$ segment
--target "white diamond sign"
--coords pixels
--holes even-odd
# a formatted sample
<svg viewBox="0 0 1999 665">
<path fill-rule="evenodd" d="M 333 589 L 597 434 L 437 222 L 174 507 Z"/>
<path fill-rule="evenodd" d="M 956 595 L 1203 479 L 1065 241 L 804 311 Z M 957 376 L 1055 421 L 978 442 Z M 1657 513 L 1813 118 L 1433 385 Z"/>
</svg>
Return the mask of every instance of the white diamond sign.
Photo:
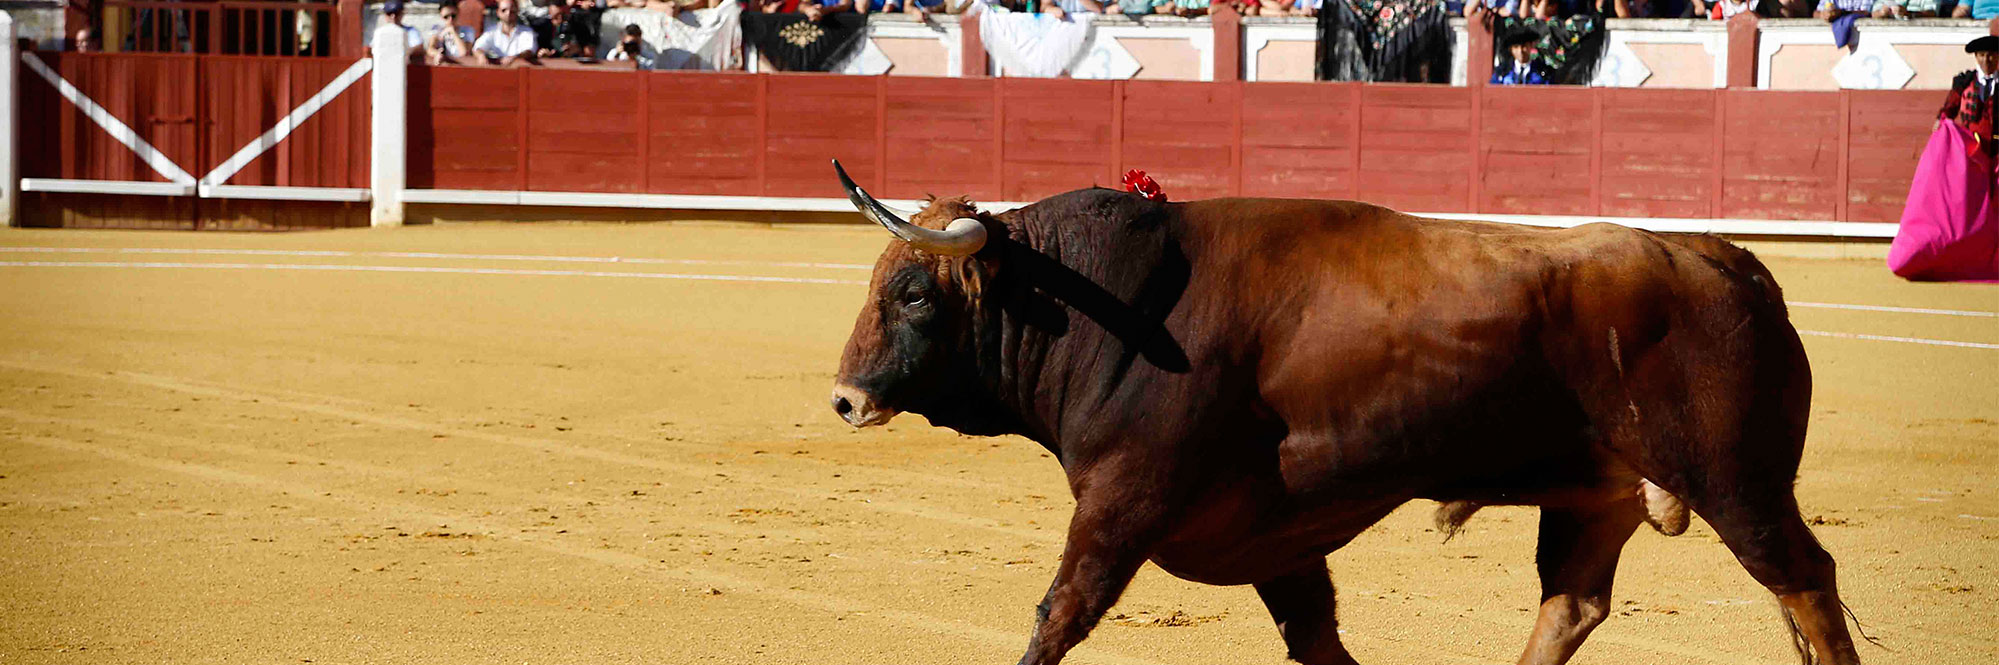
<svg viewBox="0 0 1999 665">
<path fill-rule="evenodd" d="M 1073 79 L 1118 80 L 1131 79 L 1141 67 L 1134 57 L 1120 45 L 1115 38 L 1099 32 L 1093 35 L 1090 45 L 1069 69 L 1070 75 Z"/>
<path fill-rule="evenodd" d="M 1598 87 L 1638 87 L 1652 75 L 1651 71 L 1631 48 L 1613 32 L 1611 42 L 1598 66 L 1597 73 L 1591 85 Z"/>
<path fill-rule="evenodd" d="M 1914 77 L 1914 71 L 1895 49 L 1883 40 L 1862 39 L 1859 48 L 1845 56 L 1832 70 L 1833 79 L 1844 89 L 1900 89 Z"/>
</svg>

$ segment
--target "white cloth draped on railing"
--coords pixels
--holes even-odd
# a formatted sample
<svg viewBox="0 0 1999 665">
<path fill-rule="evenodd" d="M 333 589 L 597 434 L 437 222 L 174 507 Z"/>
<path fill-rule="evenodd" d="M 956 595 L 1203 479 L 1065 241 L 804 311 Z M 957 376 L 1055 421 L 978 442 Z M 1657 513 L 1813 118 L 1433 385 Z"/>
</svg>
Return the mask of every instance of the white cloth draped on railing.
<svg viewBox="0 0 1999 665">
<path fill-rule="evenodd" d="M 1011 12 L 999 6 L 986 5 L 979 17 L 980 36 L 986 50 L 1007 77 L 1057 77 L 1073 66 L 1091 40 L 1094 14 L 1079 12 L 1060 19 L 1044 14 Z"/>
<path fill-rule="evenodd" d="M 639 25 L 646 43 L 656 51 L 653 70 L 695 70 L 740 69 L 741 38 L 740 21 L 742 6 L 738 0 L 726 0 L 715 8 L 681 12 L 671 18 L 662 12 L 639 9 L 615 9 L 604 12 L 601 19 L 599 53 L 607 54 L 618 47 L 627 25 Z"/>
</svg>

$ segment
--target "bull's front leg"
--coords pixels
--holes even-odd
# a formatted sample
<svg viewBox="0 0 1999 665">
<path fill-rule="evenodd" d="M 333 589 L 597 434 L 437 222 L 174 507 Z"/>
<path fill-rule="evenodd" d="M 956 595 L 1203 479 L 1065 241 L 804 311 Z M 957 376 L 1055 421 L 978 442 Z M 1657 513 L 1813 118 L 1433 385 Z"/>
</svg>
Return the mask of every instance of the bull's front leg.
<svg viewBox="0 0 1999 665">
<path fill-rule="evenodd" d="M 1271 580 L 1255 583 L 1255 588 L 1269 610 L 1287 647 L 1289 658 L 1305 665 L 1357 665 L 1340 640 L 1335 605 L 1335 591 L 1324 559 L 1320 558 L 1312 563 Z"/>
<path fill-rule="evenodd" d="M 1037 621 L 1021 665 L 1056 665 L 1070 649 L 1083 640 L 1116 601 L 1145 560 L 1156 539 L 1166 511 L 1160 502 L 1133 499 L 1129 495 L 1103 496 L 1082 493 L 1070 525 L 1063 558 L 1051 587 L 1037 609 Z M 1103 485 L 1115 487 L 1121 483 L 1111 482 Z M 1131 486 L 1116 489 L 1129 490 Z"/>
</svg>

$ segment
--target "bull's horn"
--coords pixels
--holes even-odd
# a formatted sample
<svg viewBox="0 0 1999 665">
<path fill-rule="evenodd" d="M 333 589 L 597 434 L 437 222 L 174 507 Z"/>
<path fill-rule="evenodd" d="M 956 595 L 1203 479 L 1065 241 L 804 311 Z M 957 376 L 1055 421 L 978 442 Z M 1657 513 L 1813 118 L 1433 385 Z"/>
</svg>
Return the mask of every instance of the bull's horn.
<svg viewBox="0 0 1999 665">
<path fill-rule="evenodd" d="M 914 248 L 934 254 L 950 256 L 964 256 L 973 254 L 983 247 L 987 239 L 987 231 L 983 223 L 973 218 L 957 218 L 941 231 L 926 229 L 903 220 L 891 210 L 860 188 L 849 176 L 836 159 L 833 164 L 850 201 L 863 216 L 881 225 Z"/>
</svg>

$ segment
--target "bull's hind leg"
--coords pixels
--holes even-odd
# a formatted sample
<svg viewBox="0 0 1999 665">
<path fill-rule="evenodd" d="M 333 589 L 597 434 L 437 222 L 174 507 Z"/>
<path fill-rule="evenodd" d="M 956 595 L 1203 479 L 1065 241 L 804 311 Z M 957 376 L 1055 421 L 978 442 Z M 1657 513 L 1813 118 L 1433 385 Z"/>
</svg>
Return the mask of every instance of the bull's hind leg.
<svg viewBox="0 0 1999 665">
<path fill-rule="evenodd" d="M 1323 560 L 1273 580 L 1255 584 L 1255 588 L 1271 613 L 1286 644 L 1290 658 L 1305 665 L 1356 665 L 1339 638 L 1335 608 L 1335 591 Z"/>
<path fill-rule="evenodd" d="M 1859 659 L 1846 625 L 1837 591 L 1834 560 L 1807 527 L 1787 486 L 1780 497 L 1761 501 L 1742 495 L 1728 496 L 1729 503 L 1699 511 L 1754 579 L 1774 593 L 1792 632 L 1802 662 L 1858 665 Z"/>
<path fill-rule="evenodd" d="M 1519 661 L 1522 665 L 1560 665 L 1571 657 L 1593 629 L 1609 615 L 1612 584 L 1621 549 L 1644 518 L 1644 508 L 1635 496 L 1592 507 L 1544 507 L 1541 511 L 1537 562 L 1542 588 L 1542 599 L 1533 633 Z"/>
</svg>

